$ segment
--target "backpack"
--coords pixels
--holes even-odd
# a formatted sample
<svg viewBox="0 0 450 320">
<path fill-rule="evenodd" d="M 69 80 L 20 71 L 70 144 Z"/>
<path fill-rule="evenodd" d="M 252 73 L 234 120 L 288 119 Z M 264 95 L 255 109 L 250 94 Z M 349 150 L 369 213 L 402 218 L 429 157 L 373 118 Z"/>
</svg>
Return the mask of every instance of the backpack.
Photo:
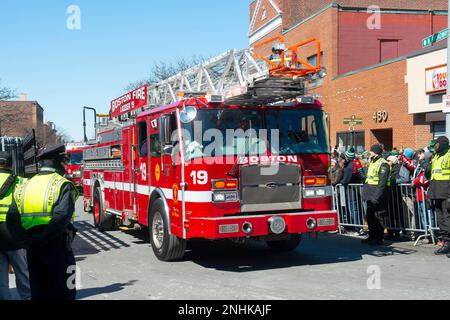
<svg viewBox="0 0 450 320">
<path fill-rule="evenodd" d="M 399 184 L 407 184 L 411 183 L 411 173 L 407 167 L 403 164 L 400 168 L 398 175 L 398 176 L 396 179 L 396 183 Z"/>
</svg>

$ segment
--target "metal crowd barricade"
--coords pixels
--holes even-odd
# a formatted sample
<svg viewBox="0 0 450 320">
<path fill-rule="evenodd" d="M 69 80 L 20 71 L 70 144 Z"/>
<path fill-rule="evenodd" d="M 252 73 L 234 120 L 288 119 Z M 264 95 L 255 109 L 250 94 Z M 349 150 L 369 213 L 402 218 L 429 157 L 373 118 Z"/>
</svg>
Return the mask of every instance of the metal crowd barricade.
<svg viewBox="0 0 450 320">
<path fill-rule="evenodd" d="M 436 224 L 436 219 L 435 214 L 429 206 L 425 196 L 423 196 L 421 201 L 417 201 L 417 188 L 411 185 L 397 185 L 390 188 L 387 206 L 387 214 L 384 222 L 386 228 L 391 231 L 399 231 L 397 232 L 420 234 L 416 239 L 415 246 L 424 238 L 431 236 L 433 243 L 436 243 L 434 231 L 439 230 Z M 340 232 L 344 229 L 353 228 L 364 228 L 367 214 L 367 207 L 366 203 L 362 198 L 362 184 L 351 184 L 346 187 L 341 185 L 334 187 L 334 209 L 338 212 Z M 422 187 L 422 195 L 426 194 Z"/>
</svg>

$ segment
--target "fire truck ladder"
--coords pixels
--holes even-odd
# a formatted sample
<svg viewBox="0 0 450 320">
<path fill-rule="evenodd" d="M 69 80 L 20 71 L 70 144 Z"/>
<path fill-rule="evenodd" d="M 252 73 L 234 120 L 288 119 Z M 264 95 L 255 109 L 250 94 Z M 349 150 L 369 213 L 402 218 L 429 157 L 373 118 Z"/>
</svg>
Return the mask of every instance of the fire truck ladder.
<svg viewBox="0 0 450 320">
<path fill-rule="evenodd" d="M 156 106 L 165 105 L 184 99 L 176 92 L 195 92 L 223 96 L 224 102 L 230 105 L 265 105 L 296 98 L 307 94 L 307 83 L 311 83 L 321 79 L 326 76 L 326 71 L 321 66 L 320 56 L 321 52 L 319 39 L 314 38 L 295 45 L 286 49 L 285 42 L 281 35 L 258 44 L 252 49 L 245 49 L 240 51 L 232 50 L 209 60 L 202 64 L 180 73 L 157 84 L 149 86 L 150 105 Z M 298 50 L 312 43 L 316 43 L 317 53 L 317 65 L 313 66 L 309 62 L 298 58 Z M 276 41 L 272 49 L 273 54 L 269 57 L 265 57 L 253 51 L 273 41 Z"/>
</svg>

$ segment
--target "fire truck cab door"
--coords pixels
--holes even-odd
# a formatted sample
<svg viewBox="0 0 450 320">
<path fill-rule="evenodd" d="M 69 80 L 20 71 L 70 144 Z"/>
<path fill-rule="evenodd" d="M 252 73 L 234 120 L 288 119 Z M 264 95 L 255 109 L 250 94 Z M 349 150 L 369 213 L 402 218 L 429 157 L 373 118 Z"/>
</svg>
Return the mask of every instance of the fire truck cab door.
<svg viewBox="0 0 450 320">
<path fill-rule="evenodd" d="M 135 157 L 136 161 L 135 166 L 135 178 L 136 184 L 135 186 L 137 203 L 137 212 L 142 213 L 147 212 L 148 202 L 150 191 L 150 177 L 149 173 L 150 167 L 149 136 L 149 124 L 148 119 L 141 119 L 137 121 L 137 144 L 135 150 Z M 146 214 L 138 218 L 141 223 L 146 223 Z"/>
<path fill-rule="evenodd" d="M 123 151 L 122 153 L 124 169 L 123 177 L 124 181 L 124 210 L 132 210 L 135 203 L 134 184 L 135 184 L 134 171 L 134 166 L 132 153 L 133 137 L 134 136 L 133 127 L 128 127 L 123 129 Z"/>
</svg>

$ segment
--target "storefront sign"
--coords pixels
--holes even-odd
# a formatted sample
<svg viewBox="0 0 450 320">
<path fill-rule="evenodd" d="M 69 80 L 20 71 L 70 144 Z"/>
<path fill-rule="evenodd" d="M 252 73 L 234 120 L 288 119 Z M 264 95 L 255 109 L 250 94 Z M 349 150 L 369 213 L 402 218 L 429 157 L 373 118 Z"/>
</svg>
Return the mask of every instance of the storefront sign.
<svg viewBox="0 0 450 320">
<path fill-rule="evenodd" d="M 445 92 L 447 89 L 447 65 L 443 65 L 435 67 L 426 69 L 426 94 L 433 94 L 441 92 Z"/>
</svg>

